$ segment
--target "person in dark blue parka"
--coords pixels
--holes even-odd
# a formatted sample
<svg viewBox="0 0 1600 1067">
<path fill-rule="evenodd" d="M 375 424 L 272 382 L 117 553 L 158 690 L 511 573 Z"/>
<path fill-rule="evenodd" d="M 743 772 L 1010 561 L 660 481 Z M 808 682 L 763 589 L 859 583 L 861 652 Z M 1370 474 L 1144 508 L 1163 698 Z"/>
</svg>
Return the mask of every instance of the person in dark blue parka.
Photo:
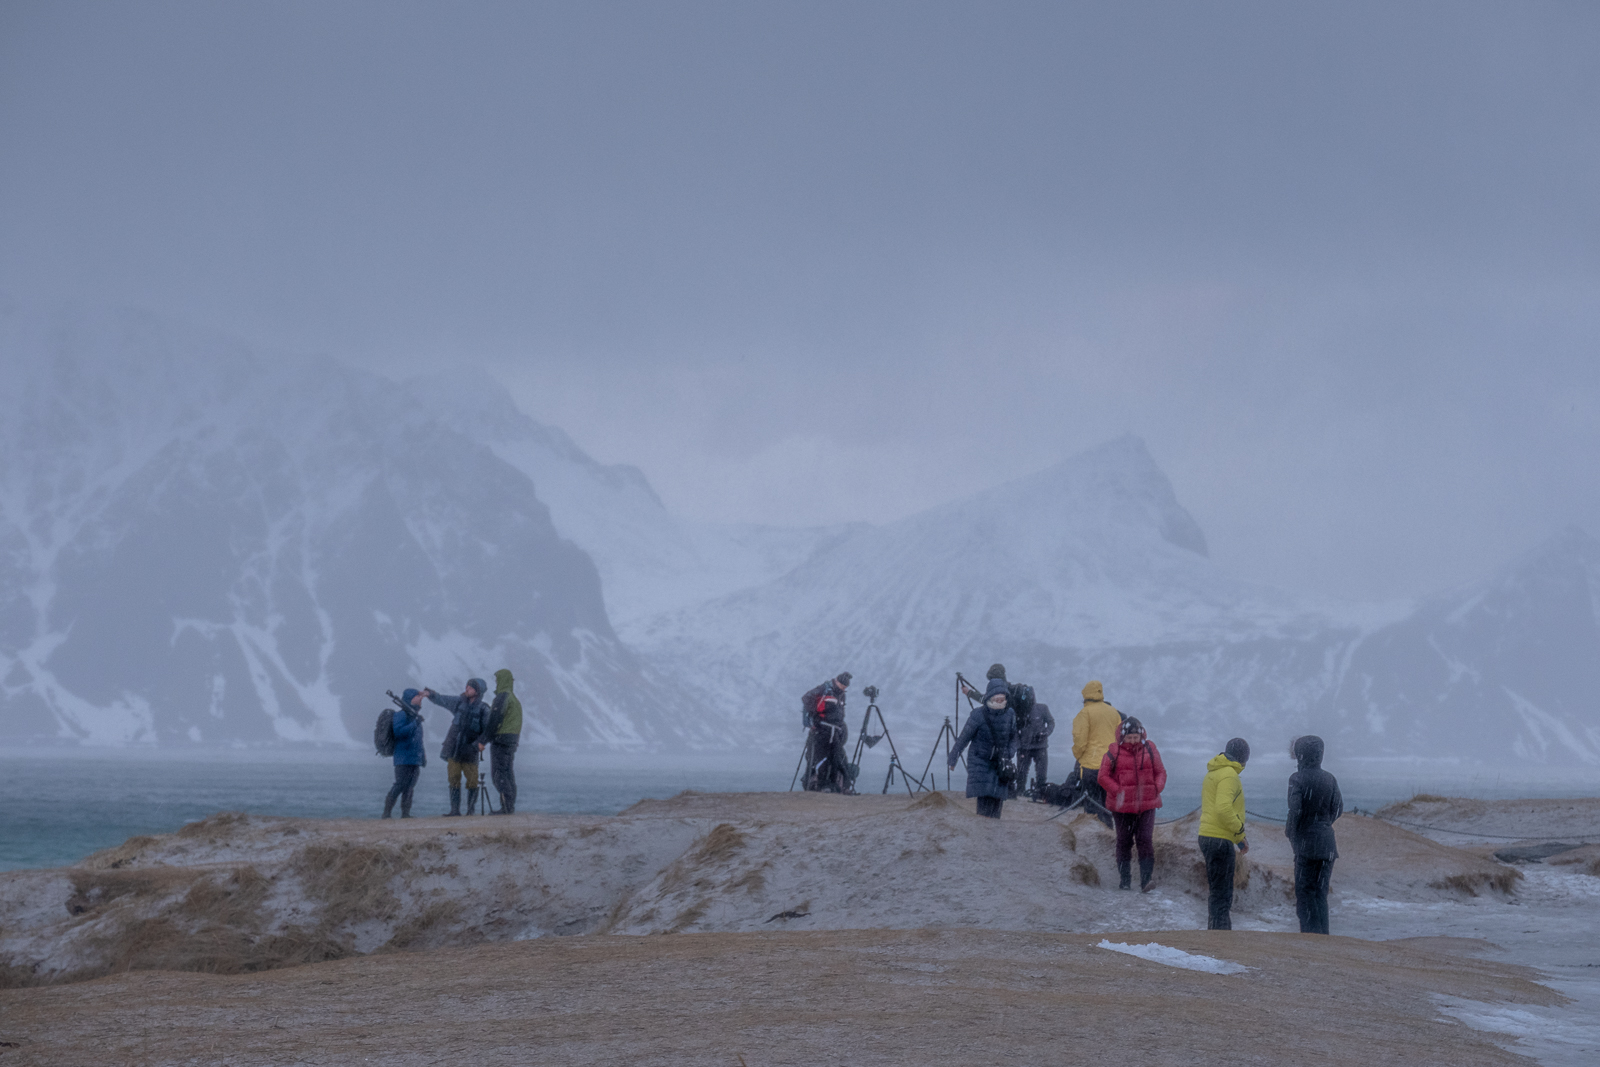
<svg viewBox="0 0 1600 1067">
<path fill-rule="evenodd" d="M 1012 761 L 1015 757 L 1017 741 L 1016 716 L 1009 706 L 1010 698 L 1006 681 L 1002 677 L 989 680 L 983 703 L 970 714 L 949 757 L 948 766 L 953 769 L 962 752 L 968 748 L 966 797 L 976 798 L 978 815 L 1000 819 L 1004 800 L 1010 796 L 1010 780 L 1002 781 L 1002 768 L 1014 776 Z"/>
<path fill-rule="evenodd" d="M 396 799 L 401 800 L 401 818 L 410 818 L 414 789 L 422 768 L 426 765 L 423 720 L 420 710 L 423 694 L 414 688 L 407 688 L 401 696 L 406 710 L 397 710 L 392 720 L 392 730 L 395 740 L 393 760 L 395 781 L 386 798 L 383 818 L 391 818 Z"/>
</svg>

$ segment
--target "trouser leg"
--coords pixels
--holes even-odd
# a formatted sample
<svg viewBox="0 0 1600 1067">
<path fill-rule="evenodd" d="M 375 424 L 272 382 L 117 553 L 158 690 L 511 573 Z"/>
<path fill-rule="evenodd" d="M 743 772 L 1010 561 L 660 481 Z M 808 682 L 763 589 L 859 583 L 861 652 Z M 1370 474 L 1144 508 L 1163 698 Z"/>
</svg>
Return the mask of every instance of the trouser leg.
<svg viewBox="0 0 1600 1067">
<path fill-rule="evenodd" d="M 1026 791 L 1027 787 L 1029 770 L 1033 759 L 1031 750 L 1025 749 L 1019 749 L 1017 754 L 1016 769 L 1017 776 L 1015 786 L 1017 791 Z"/>
<path fill-rule="evenodd" d="M 448 814 L 454 816 L 460 816 L 461 786 L 461 781 L 467 765 L 457 760 L 448 760 L 447 765 L 447 779 L 449 787 L 450 801 L 450 810 Z"/>
<path fill-rule="evenodd" d="M 1198 842 L 1205 861 L 1209 891 L 1208 910 L 1208 929 L 1231 929 L 1231 908 L 1234 890 L 1235 850 L 1233 843 L 1221 838 L 1201 837 Z"/>
<path fill-rule="evenodd" d="M 1113 825 L 1112 817 L 1104 811 L 1105 792 L 1098 782 L 1098 769 L 1082 768 L 1081 777 L 1085 792 L 1097 807 L 1089 808 L 1103 824 L 1109 827 Z"/>
<path fill-rule="evenodd" d="M 1155 810 L 1151 809 L 1137 814 L 1133 832 L 1134 844 L 1136 848 L 1139 862 L 1141 891 L 1148 886 L 1152 879 L 1154 862 L 1153 831 L 1155 820 Z"/>
<path fill-rule="evenodd" d="M 1035 749 L 1032 753 L 1036 768 L 1036 783 L 1041 790 L 1048 781 L 1047 773 L 1048 763 L 1048 749 Z"/>
<path fill-rule="evenodd" d="M 404 768 L 400 765 L 394 765 L 394 783 L 386 795 L 382 818 L 390 818 L 395 803 L 404 788 Z"/>
<path fill-rule="evenodd" d="M 1316 933 L 1325 934 L 1329 933 L 1327 896 L 1330 886 L 1333 860 L 1312 859 L 1296 856 L 1295 861 L 1295 881 L 1296 909 L 1302 933 Z"/>
<path fill-rule="evenodd" d="M 1130 862 L 1133 851 L 1135 831 L 1138 815 L 1117 812 L 1114 816 L 1115 842 L 1115 858 L 1119 867 Z"/>
<path fill-rule="evenodd" d="M 516 798 L 516 785 L 514 773 L 514 760 L 519 739 L 512 735 L 507 741 L 497 740 L 491 747 L 491 764 L 494 785 L 501 797 L 501 810 L 508 814 L 513 812 Z"/>
<path fill-rule="evenodd" d="M 402 818 L 410 818 L 415 786 L 420 776 L 421 767 L 413 765 L 404 769 L 409 772 L 405 777 L 400 797 Z"/>
</svg>

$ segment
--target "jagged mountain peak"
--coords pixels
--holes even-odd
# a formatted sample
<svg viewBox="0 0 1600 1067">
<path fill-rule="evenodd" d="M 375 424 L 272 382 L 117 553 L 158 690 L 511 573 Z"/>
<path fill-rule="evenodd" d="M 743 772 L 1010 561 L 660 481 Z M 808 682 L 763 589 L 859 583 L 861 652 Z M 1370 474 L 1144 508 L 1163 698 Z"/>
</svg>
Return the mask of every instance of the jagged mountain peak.
<svg viewBox="0 0 1600 1067">
<path fill-rule="evenodd" d="M 1122 537 L 1131 532 L 1153 532 L 1168 543 L 1203 556 L 1209 555 L 1205 537 L 1196 520 L 1179 504 L 1170 481 L 1138 435 L 1126 434 L 1062 460 L 1042 470 L 945 506 L 938 511 L 989 510 L 1021 506 L 1032 521 L 1083 532 L 1099 527 Z"/>
</svg>

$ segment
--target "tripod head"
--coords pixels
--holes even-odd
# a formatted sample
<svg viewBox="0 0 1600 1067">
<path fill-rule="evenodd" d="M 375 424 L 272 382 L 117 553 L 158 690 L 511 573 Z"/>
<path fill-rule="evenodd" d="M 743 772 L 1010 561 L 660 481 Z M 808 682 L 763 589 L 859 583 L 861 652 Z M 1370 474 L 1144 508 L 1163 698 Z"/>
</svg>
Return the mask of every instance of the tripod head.
<svg viewBox="0 0 1600 1067">
<path fill-rule="evenodd" d="M 424 720 L 419 708 L 414 708 L 406 704 L 400 696 L 394 694 L 392 690 L 386 690 L 386 694 L 395 705 L 399 709 L 416 718 L 419 722 Z"/>
</svg>

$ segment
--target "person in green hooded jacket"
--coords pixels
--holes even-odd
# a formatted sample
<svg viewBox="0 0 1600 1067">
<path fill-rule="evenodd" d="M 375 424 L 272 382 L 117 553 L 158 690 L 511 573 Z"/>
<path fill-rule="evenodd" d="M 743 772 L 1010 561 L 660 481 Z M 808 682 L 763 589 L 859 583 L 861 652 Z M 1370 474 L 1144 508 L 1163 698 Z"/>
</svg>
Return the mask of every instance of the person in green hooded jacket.
<svg viewBox="0 0 1600 1067">
<path fill-rule="evenodd" d="M 513 691 L 514 680 L 511 670 L 503 668 L 495 672 L 495 694 L 491 707 L 489 730 L 491 738 L 491 779 L 501 799 L 500 815 L 514 813 L 517 790 L 513 766 L 522 726 L 522 706 Z"/>
</svg>

